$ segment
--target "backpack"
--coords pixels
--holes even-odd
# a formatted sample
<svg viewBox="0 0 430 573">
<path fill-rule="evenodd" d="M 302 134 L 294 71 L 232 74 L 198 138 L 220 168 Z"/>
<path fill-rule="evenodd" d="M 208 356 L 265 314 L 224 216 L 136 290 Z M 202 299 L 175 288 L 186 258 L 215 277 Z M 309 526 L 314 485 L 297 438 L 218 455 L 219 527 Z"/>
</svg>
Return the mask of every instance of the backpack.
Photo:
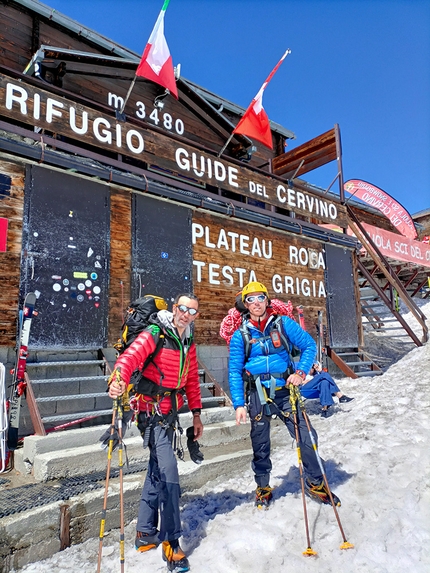
<svg viewBox="0 0 430 573">
<path fill-rule="evenodd" d="M 119 355 L 123 353 L 143 330 L 151 324 L 151 316 L 161 310 L 166 310 L 168 307 L 167 302 L 161 297 L 148 294 L 131 302 L 126 311 L 126 316 L 123 323 L 119 340 L 114 346 Z"/>
<path fill-rule="evenodd" d="M 133 372 L 130 382 L 139 393 L 141 393 L 138 387 L 143 378 L 142 374 L 151 361 L 152 363 L 156 356 L 161 349 L 164 343 L 164 336 L 159 325 L 154 323 L 156 317 L 156 313 L 160 310 L 167 310 L 168 306 L 166 301 L 161 297 L 148 294 L 135 300 L 128 306 L 125 319 L 122 326 L 120 338 L 114 347 L 117 351 L 118 355 L 122 354 L 133 342 L 142 331 L 146 329 L 150 329 L 151 333 L 157 341 L 155 351 L 147 357 L 141 370 L 137 370 Z M 160 381 L 164 378 L 163 372 L 160 372 Z"/>
</svg>

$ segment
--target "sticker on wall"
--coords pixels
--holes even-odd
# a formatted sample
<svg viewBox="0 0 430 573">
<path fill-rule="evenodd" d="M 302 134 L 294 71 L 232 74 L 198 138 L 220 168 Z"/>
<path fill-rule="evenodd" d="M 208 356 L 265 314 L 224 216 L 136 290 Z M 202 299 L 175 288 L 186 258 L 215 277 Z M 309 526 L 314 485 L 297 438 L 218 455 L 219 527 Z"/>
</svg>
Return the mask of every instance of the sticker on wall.
<svg viewBox="0 0 430 573">
<path fill-rule="evenodd" d="M 87 256 L 88 258 L 92 256 L 94 253 L 94 252 L 90 246 L 87 253 Z"/>
<path fill-rule="evenodd" d="M 166 259 L 169 257 L 168 253 L 166 252 L 161 252 L 161 258 Z"/>
<path fill-rule="evenodd" d="M 64 279 L 63 281 L 63 285 L 68 286 L 69 284 L 69 279 Z"/>
<path fill-rule="evenodd" d="M 79 302 L 83 302 L 85 297 L 81 294 L 80 293 L 77 297 L 77 301 Z"/>
<path fill-rule="evenodd" d="M 90 276 L 90 277 L 93 281 L 97 280 L 98 276 L 97 273 L 93 272 L 92 272 Z"/>
<path fill-rule="evenodd" d="M 61 287 L 62 288 L 60 284 L 58 283 L 54 283 L 52 288 L 53 288 L 54 291 L 57 292 L 61 291 Z"/>
<path fill-rule="evenodd" d="M 94 264 L 95 267 L 98 268 L 102 268 L 102 267 L 98 260 L 96 260 Z"/>
<path fill-rule="evenodd" d="M 93 289 L 94 294 L 100 294 L 101 290 L 102 289 L 98 286 L 95 286 Z"/>
<path fill-rule="evenodd" d="M 90 280 L 86 280 L 85 282 L 85 286 L 87 287 L 91 287 L 92 285 L 92 281 Z"/>
<path fill-rule="evenodd" d="M 73 275 L 74 278 L 87 279 L 88 277 L 88 273 L 86 272 L 74 272 Z"/>
<path fill-rule="evenodd" d="M 58 275 L 52 275 L 51 278 L 56 281 L 61 280 L 62 277 Z"/>
<path fill-rule="evenodd" d="M 83 283 L 79 283 L 77 286 L 77 289 L 80 291 L 84 291 L 85 289 L 85 285 Z"/>
</svg>

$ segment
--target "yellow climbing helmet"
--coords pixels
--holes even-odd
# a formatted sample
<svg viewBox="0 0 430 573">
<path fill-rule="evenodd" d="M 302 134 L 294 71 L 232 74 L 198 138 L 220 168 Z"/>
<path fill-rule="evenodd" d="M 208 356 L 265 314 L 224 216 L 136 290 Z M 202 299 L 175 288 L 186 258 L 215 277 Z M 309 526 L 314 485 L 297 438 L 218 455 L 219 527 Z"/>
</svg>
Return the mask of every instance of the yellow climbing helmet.
<svg viewBox="0 0 430 573">
<path fill-rule="evenodd" d="M 260 282 L 256 281 L 252 281 L 245 286 L 242 291 L 242 301 L 245 301 L 246 296 L 252 293 L 259 292 L 261 292 L 265 294 L 269 299 L 268 291 L 264 284 Z"/>
</svg>

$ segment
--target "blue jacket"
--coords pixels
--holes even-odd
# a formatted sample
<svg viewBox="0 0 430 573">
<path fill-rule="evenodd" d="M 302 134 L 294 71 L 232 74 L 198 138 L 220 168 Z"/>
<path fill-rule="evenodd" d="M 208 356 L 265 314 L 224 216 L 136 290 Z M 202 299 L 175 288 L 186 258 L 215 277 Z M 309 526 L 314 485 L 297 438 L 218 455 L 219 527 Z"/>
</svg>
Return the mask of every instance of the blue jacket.
<svg viewBox="0 0 430 573">
<path fill-rule="evenodd" d="M 290 357 L 283 345 L 279 348 L 275 348 L 269 335 L 271 329 L 270 325 L 279 315 L 273 314 L 268 319 L 263 333 L 259 330 L 247 319 L 244 324 L 249 330 L 251 337 L 256 341 L 251 344 L 250 355 L 245 365 L 245 346 L 242 334 L 239 329 L 234 333 L 230 343 L 229 372 L 229 384 L 234 408 L 245 406 L 245 396 L 243 374 L 244 368 L 254 376 L 265 374 L 282 373 L 287 370 L 291 362 Z M 300 359 L 295 368 L 308 373 L 315 359 L 316 353 L 316 345 L 312 337 L 293 320 L 282 315 L 282 323 L 283 331 L 290 343 L 290 350 L 294 344 L 300 351 Z M 285 386 L 285 380 L 280 378 L 279 386 Z M 271 381 L 262 381 L 262 384 L 269 386 Z M 261 338 L 266 338 L 259 342 L 257 341 Z"/>
</svg>

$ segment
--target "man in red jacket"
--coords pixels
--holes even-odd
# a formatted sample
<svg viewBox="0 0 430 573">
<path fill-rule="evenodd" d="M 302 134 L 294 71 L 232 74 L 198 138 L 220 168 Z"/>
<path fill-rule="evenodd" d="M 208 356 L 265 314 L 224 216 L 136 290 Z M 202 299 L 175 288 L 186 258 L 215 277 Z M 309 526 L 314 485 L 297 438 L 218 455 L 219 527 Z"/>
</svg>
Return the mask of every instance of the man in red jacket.
<svg viewBox="0 0 430 573">
<path fill-rule="evenodd" d="M 142 372 L 143 378 L 138 387 L 133 406 L 138 412 L 138 426 L 150 451 L 150 457 L 147 474 L 142 493 L 137 522 L 136 549 L 141 552 L 156 548 L 162 541 L 162 556 L 171 571 L 180 572 L 189 570 L 188 560 L 178 543 L 182 532 L 179 508 L 180 489 L 177 462 L 172 445 L 177 419 L 177 412 L 183 404 L 182 390 L 186 394 L 189 407 L 193 414 L 194 441 L 198 440 L 204 431 L 200 417 L 201 409 L 201 397 L 196 349 L 192 336 L 191 326 L 198 314 L 198 298 L 191 294 L 181 294 L 176 297 L 173 306 L 173 313 L 163 309 L 155 315 L 150 327 L 142 331 L 126 351 L 117 359 L 109 388 L 109 396 L 115 400 L 127 390 L 133 372 L 137 369 L 142 370 L 146 360 L 156 350 L 159 339 L 163 338 L 162 346 Z M 160 526 L 158 530 L 160 512 Z"/>
</svg>

